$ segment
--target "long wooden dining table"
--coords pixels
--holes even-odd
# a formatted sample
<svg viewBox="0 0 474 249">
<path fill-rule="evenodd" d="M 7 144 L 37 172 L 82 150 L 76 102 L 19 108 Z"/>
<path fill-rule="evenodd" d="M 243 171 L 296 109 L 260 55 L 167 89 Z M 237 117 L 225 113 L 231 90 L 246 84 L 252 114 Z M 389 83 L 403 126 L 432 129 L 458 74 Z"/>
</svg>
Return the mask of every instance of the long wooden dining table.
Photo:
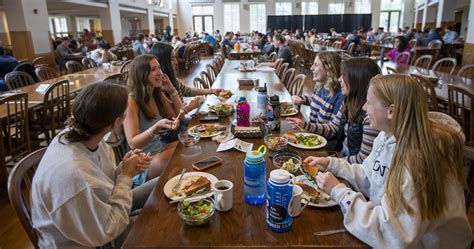
<svg viewBox="0 0 474 249">
<path fill-rule="evenodd" d="M 17 92 L 23 92 L 28 94 L 28 108 L 32 109 L 42 105 L 44 100 L 44 92 L 38 92 L 37 89 L 40 85 L 45 84 L 49 85 L 62 80 L 68 80 L 70 84 L 70 92 L 75 92 L 79 91 L 86 86 L 95 83 L 100 82 L 108 76 L 112 74 L 120 72 L 120 66 L 111 66 L 110 69 L 103 67 L 99 67 L 61 76 L 56 78 L 40 82 L 0 94 L 0 97 L 5 94 Z M 0 105 L 0 119 L 7 117 L 7 105 Z"/>
<path fill-rule="evenodd" d="M 313 247 L 324 248 L 366 248 L 366 245 L 347 232 L 326 236 L 314 236 L 313 232 L 330 230 L 343 228 L 343 216 L 338 205 L 324 208 L 307 207 L 300 216 L 295 218 L 292 228 L 288 233 L 275 233 L 266 225 L 266 212 L 265 204 L 254 206 L 247 204 L 244 200 L 244 165 L 245 153 L 233 149 L 223 152 L 216 152 L 218 144 L 207 138 L 201 138 L 198 146 L 184 147 L 181 143 L 177 146 L 167 166 L 128 235 L 123 248 L 169 248 L 186 247 L 201 248 L 272 247 L 287 248 Z M 192 163 L 216 155 L 223 159 L 222 164 L 203 171 L 219 178 L 229 180 L 234 183 L 233 194 L 233 208 L 226 212 L 216 212 L 207 224 L 197 227 L 186 225 L 177 213 L 177 204 L 170 204 L 164 193 L 164 184 L 185 169 L 189 172 L 193 172 Z M 291 101 L 291 96 L 273 71 L 260 71 L 241 73 L 237 69 L 241 61 L 226 61 L 224 67 L 216 79 L 212 87 L 231 90 L 234 94 L 226 103 L 234 103 L 235 99 L 244 95 L 251 106 L 251 118 L 259 114 L 260 110 L 256 107 L 257 93 L 252 86 L 239 87 L 237 80 L 243 78 L 251 78 L 258 79 L 261 87 L 266 81 L 269 95 L 279 95 L 281 103 Z M 310 156 L 326 156 L 327 152 L 323 149 L 315 150 L 305 150 L 293 148 L 303 158 Z M 208 96 L 199 111 L 206 111 L 208 106 L 220 102 L 215 96 Z M 253 143 L 254 150 L 263 144 L 263 138 L 240 138 L 247 142 Z M 282 118 L 281 129 L 272 133 L 281 134 L 291 129 L 287 121 Z M 265 157 L 267 176 L 275 168 L 267 153 Z M 236 118 L 232 116 L 228 118 L 221 118 L 217 123 L 228 126 Z M 199 124 L 199 119 L 193 119 L 189 126 Z"/>
</svg>

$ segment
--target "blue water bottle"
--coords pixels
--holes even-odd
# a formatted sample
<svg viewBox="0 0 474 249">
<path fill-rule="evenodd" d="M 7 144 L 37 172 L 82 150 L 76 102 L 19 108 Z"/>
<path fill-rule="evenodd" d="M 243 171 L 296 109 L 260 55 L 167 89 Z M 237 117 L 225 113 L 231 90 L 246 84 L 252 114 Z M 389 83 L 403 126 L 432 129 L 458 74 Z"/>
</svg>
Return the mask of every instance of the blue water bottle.
<svg viewBox="0 0 474 249">
<path fill-rule="evenodd" d="M 266 163 L 264 157 L 265 152 L 266 154 L 266 148 L 263 144 L 258 150 L 254 151 L 250 151 L 246 153 L 246 157 L 244 163 L 244 198 L 246 202 L 252 205 L 259 205 L 263 203 L 266 199 L 265 195 L 266 191 Z"/>
<path fill-rule="evenodd" d="M 287 231 L 291 229 L 293 218 L 290 214 L 289 207 L 292 200 L 293 183 L 291 179 L 293 175 L 282 169 L 278 169 L 271 171 L 270 176 L 267 187 L 268 195 L 267 193 L 266 214 L 266 218 L 267 224 L 273 231 L 282 233 Z"/>
</svg>

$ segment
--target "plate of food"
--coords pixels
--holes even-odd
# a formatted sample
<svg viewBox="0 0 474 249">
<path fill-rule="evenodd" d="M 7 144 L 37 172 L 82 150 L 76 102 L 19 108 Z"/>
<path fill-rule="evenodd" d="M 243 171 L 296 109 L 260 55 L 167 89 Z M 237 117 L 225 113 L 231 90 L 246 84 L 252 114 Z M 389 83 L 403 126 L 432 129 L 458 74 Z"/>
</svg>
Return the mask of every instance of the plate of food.
<svg viewBox="0 0 474 249">
<path fill-rule="evenodd" d="M 209 111 L 213 112 L 220 116 L 227 116 L 231 114 L 234 110 L 234 106 L 232 104 L 220 103 L 219 104 L 213 105 L 209 105 Z"/>
<path fill-rule="evenodd" d="M 280 116 L 284 117 L 291 116 L 298 114 L 299 110 L 294 107 L 292 103 L 281 103 Z"/>
<path fill-rule="evenodd" d="M 219 94 L 218 98 L 221 102 L 225 102 L 230 98 L 232 97 L 233 93 L 229 90 L 222 90 Z"/>
<path fill-rule="evenodd" d="M 323 137 L 316 134 L 305 132 L 295 133 L 290 131 L 284 134 L 284 137 L 288 140 L 288 144 L 289 144 L 294 147 L 304 149 L 317 149 L 322 148 L 327 144 L 327 140 Z"/>
<path fill-rule="evenodd" d="M 304 175 L 300 175 L 295 177 L 295 183 L 303 189 L 303 192 L 302 196 L 306 198 L 310 201 L 308 205 L 310 206 L 317 207 L 330 207 L 335 206 L 338 204 L 334 201 L 333 201 L 329 195 L 319 189 L 316 184 L 307 179 Z M 301 202 L 305 202 L 304 198 Z"/>
<path fill-rule="evenodd" d="M 197 133 L 199 133 L 202 139 L 203 138 L 208 138 L 216 136 L 222 133 L 226 130 L 226 127 L 218 124 L 200 124 L 190 127 L 188 130 L 188 132 Z"/>
<path fill-rule="evenodd" d="M 169 199 L 174 200 L 180 199 L 184 197 L 189 196 L 197 192 L 205 192 L 211 190 L 211 185 L 219 180 L 213 175 L 208 173 L 202 172 L 186 172 L 183 176 L 181 181 L 180 188 L 174 191 L 173 189 L 179 181 L 181 174 L 179 174 L 168 180 L 164 186 L 163 191 L 164 193 Z M 214 193 L 210 192 L 206 196 L 210 196 Z"/>
</svg>

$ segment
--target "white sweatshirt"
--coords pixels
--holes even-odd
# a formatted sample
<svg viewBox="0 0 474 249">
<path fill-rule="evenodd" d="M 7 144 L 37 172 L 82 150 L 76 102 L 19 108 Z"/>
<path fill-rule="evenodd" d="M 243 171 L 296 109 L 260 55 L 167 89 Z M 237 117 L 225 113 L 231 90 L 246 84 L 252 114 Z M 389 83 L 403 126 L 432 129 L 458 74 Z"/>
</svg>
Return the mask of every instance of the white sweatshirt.
<svg viewBox="0 0 474 249">
<path fill-rule="evenodd" d="M 64 136 L 61 140 L 67 144 L 61 144 L 56 137 L 49 146 L 33 178 L 32 195 L 32 215 L 33 225 L 39 236 L 39 244 L 41 248 L 94 248 L 105 244 L 119 236 L 125 229 L 129 223 L 129 216 L 132 204 L 131 178 L 118 174 L 121 167 L 114 167 L 114 157 L 112 149 L 102 141 L 93 153 L 80 143 L 68 143 Z"/>
<path fill-rule="evenodd" d="M 328 170 L 337 176 L 345 179 L 354 186 L 355 191 L 340 182 L 331 192 L 331 198 L 340 205 L 344 216 L 344 224 L 347 230 L 355 236 L 369 245 L 376 248 L 427 248 L 431 249 L 440 248 L 468 248 L 472 239 L 471 230 L 465 211 L 463 188 L 455 179 L 450 179 L 446 191 L 449 200 L 446 210 L 441 217 L 431 221 L 421 220 L 412 177 L 406 169 L 404 173 L 404 181 L 400 183 L 404 191 L 404 197 L 416 213 L 411 216 L 405 212 L 395 213 L 388 204 L 385 193 L 385 182 L 395 148 L 396 142 L 394 136 L 388 137 L 381 131 L 374 143 L 373 149 L 369 156 L 360 164 L 349 164 L 345 159 L 331 158 Z M 460 126 L 451 118 L 445 114 L 435 113 L 430 113 L 430 118 L 448 125 L 461 132 Z M 369 197 L 370 201 L 367 201 L 364 195 Z"/>
</svg>

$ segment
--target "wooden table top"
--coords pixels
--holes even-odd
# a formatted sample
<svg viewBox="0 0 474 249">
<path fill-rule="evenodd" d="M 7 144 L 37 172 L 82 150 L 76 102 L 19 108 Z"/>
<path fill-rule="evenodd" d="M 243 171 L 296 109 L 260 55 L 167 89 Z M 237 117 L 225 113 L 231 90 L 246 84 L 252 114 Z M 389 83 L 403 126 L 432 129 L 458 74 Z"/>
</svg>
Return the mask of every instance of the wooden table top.
<svg viewBox="0 0 474 249">
<path fill-rule="evenodd" d="M 207 138 L 201 138 L 199 145 L 191 148 L 186 148 L 179 144 L 170 161 L 169 165 L 164 171 L 129 234 L 124 244 L 124 248 L 132 248 L 199 247 L 203 248 L 218 247 L 280 247 L 317 247 L 348 248 L 367 247 L 349 233 L 342 233 L 329 236 L 314 236 L 312 232 L 343 228 L 343 217 L 339 207 L 321 208 L 308 207 L 294 220 L 292 229 L 285 233 L 274 233 L 266 224 L 266 218 L 265 205 L 251 206 L 244 201 L 243 194 L 243 162 L 246 154 L 233 149 L 223 152 L 216 152 L 218 144 Z M 187 226 L 177 213 L 177 204 L 170 204 L 163 192 L 163 187 L 168 180 L 181 172 L 184 167 L 190 172 L 195 171 L 191 168 L 191 163 L 215 155 L 220 157 L 225 161 L 220 165 L 204 171 L 214 175 L 219 179 L 226 179 L 232 181 L 234 185 L 233 200 L 233 208 L 227 212 L 216 212 L 207 224 L 200 227 Z M 231 90 L 235 95 L 226 103 L 232 103 L 237 96 L 246 96 L 251 105 L 251 117 L 257 115 L 259 111 L 255 106 L 256 98 L 256 91 L 250 87 L 239 87 L 236 79 L 243 77 L 244 73 L 225 73 L 221 71 L 214 84 L 213 88 L 222 88 Z M 270 94 L 278 94 L 281 101 L 289 101 L 291 96 L 274 74 L 254 72 L 253 76 L 259 78 L 261 86 L 263 80 L 269 79 L 267 86 Z M 327 154 L 325 150 L 304 150 L 296 149 L 302 158 L 312 155 L 318 155 L 323 156 Z M 241 139 L 253 143 L 256 150 L 263 142 L 262 138 Z M 265 157 L 267 176 L 274 167 L 267 153 Z M 206 109 L 207 104 L 217 103 L 215 96 L 208 96 L 203 106 L 202 110 Z M 286 121 L 282 120 L 281 133 L 291 129 Z M 219 124 L 228 125 L 234 117 L 219 120 Z M 226 61 L 226 67 L 234 67 L 235 62 Z M 190 126 L 200 123 L 197 119 L 193 119 Z"/>
<path fill-rule="evenodd" d="M 458 86 L 474 94 L 474 81 L 470 79 L 449 74 L 435 71 L 428 69 L 420 68 L 410 65 L 397 64 L 397 63 L 390 61 L 388 62 L 384 62 L 382 67 L 382 71 L 385 75 L 386 71 L 386 67 L 391 67 L 397 70 L 400 74 L 411 75 L 417 75 L 424 76 L 431 80 L 434 84 L 438 84 L 435 88 L 436 93 L 438 98 L 445 101 L 448 101 L 448 92 L 447 85 L 453 85 Z M 379 67 L 381 62 L 378 62 Z"/>
<path fill-rule="evenodd" d="M 51 84 L 63 80 L 68 80 L 70 83 L 70 91 L 73 92 L 78 91 L 88 85 L 94 83 L 100 82 L 106 77 L 112 74 L 120 72 L 120 66 L 112 66 L 110 70 L 104 69 L 103 67 L 99 67 L 94 69 L 89 69 L 79 72 L 71 74 L 60 76 L 60 77 L 45 81 L 34 84 L 17 89 L 28 94 L 28 108 L 30 109 L 42 105 L 44 98 L 44 94 L 36 91 L 36 90 L 40 84 Z M 6 105 L 0 105 L 0 118 L 5 118 L 7 115 L 7 109 Z"/>
</svg>

